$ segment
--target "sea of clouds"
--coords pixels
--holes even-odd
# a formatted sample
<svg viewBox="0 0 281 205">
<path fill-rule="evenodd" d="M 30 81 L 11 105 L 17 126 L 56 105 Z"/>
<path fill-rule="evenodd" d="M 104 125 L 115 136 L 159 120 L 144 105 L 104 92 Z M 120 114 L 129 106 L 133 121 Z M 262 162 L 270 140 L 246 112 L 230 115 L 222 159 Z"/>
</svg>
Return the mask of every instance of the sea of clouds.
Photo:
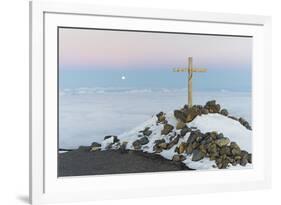
<svg viewBox="0 0 281 205">
<path fill-rule="evenodd" d="M 94 141 L 99 142 L 103 139 L 105 135 L 118 135 L 135 127 L 149 119 L 154 115 L 161 111 L 167 112 L 183 106 L 187 101 L 187 89 L 141 89 L 119 88 L 103 88 L 88 88 L 66 89 L 60 90 L 59 99 L 59 148 L 76 148 L 81 145 L 89 145 Z M 222 90 L 220 91 L 194 92 L 193 100 L 194 104 L 200 104 L 204 105 L 207 101 L 215 99 L 223 108 L 227 108 L 231 115 L 244 118 L 251 123 L 251 92 L 233 92 Z"/>
</svg>

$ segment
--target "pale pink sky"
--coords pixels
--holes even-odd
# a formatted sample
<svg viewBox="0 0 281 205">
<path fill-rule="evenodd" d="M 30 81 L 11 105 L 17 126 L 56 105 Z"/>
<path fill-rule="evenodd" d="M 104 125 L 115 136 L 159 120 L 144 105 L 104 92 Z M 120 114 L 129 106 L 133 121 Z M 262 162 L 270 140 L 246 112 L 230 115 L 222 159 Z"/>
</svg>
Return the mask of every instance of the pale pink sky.
<svg viewBox="0 0 281 205">
<path fill-rule="evenodd" d="M 234 67 L 241 68 L 251 64 L 252 41 L 251 38 L 214 36 L 200 35 L 174 34 L 139 32 L 113 31 L 81 29 L 70 29 L 60 28 L 59 37 L 59 41 L 60 53 L 59 51 L 60 65 L 65 69 L 71 68 L 75 67 L 77 69 L 85 67 L 92 69 L 98 69 L 101 65 L 104 69 L 107 67 L 113 69 L 126 68 L 135 69 L 142 68 L 146 66 L 153 66 L 157 67 L 166 66 L 178 66 L 187 65 L 187 56 L 192 56 L 199 66 L 214 66 L 219 65 L 232 68 Z"/>
</svg>

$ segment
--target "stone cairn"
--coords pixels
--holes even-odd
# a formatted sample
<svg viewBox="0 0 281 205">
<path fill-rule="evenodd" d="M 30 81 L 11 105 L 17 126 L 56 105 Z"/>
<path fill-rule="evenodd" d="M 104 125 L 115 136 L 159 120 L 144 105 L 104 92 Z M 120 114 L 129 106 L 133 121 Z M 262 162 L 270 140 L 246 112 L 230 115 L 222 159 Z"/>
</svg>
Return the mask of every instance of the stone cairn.
<svg viewBox="0 0 281 205">
<path fill-rule="evenodd" d="M 225 169 L 231 165 L 234 166 L 239 165 L 244 166 L 248 163 L 252 163 L 252 154 L 247 152 L 246 150 L 241 150 L 239 146 L 236 142 L 232 142 L 226 137 L 222 133 L 212 132 L 203 133 L 195 127 L 188 127 L 186 123 L 191 122 L 196 116 L 211 113 L 217 113 L 225 116 L 237 121 L 246 128 L 250 130 L 252 129 L 249 123 L 242 118 L 231 117 L 226 109 L 221 109 L 221 106 L 214 101 L 208 101 L 205 106 L 195 105 L 190 108 L 186 105 L 181 109 L 174 111 L 174 115 L 178 122 L 175 128 L 173 125 L 169 124 L 165 116 L 165 113 L 161 112 L 156 115 L 157 119 L 157 124 L 163 124 L 163 128 L 160 135 L 169 136 L 169 141 L 167 142 L 164 138 L 154 141 L 154 145 L 153 149 L 155 153 L 160 153 L 164 150 L 174 149 L 176 153 L 171 160 L 176 161 L 182 161 L 186 160 L 186 156 L 190 155 L 192 161 L 199 161 L 204 158 L 208 158 L 212 161 L 216 161 L 214 167 L 221 169 Z M 135 150 L 139 150 L 144 146 L 149 143 L 149 136 L 153 133 L 148 126 L 143 130 L 139 131 L 138 139 L 132 143 Z M 128 152 L 127 147 L 127 142 L 120 143 L 120 141 L 116 136 L 105 136 L 105 140 L 111 137 L 113 137 L 113 143 L 109 145 L 106 149 L 120 149 L 122 153 Z M 94 142 L 91 146 L 90 151 L 96 151 L 101 149 L 101 144 Z M 178 143 L 180 139 L 184 137 L 187 133 L 191 133 L 185 142 Z M 175 129 L 179 131 L 177 135 Z"/>
</svg>

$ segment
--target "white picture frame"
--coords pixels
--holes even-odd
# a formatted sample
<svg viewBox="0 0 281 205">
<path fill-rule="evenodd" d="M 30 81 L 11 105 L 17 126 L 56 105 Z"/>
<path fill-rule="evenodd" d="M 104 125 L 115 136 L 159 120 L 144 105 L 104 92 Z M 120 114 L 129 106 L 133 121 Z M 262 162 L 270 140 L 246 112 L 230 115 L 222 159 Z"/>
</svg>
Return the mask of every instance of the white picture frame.
<svg viewBox="0 0 281 205">
<path fill-rule="evenodd" d="M 155 196 L 244 190 L 266 188 L 271 187 L 271 18 L 264 16 L 195 12 L 179 10 L 144 9 L 100 6 L 88 4 L 72 3 L 57 3 L 45 1 L 30 2 L 30 118 L 30 203 L 39 204 L 54 202 L 67 202 L 135 197 Z M 202 171 L 190 172 L 149 173 L 77 177 L 57 177 L 57 125 L 56 121 L 57 113 L 56 95 L 57 89 L 57 76 L 56 71 L 57 55 L 56 30 L 58 26 L 90 27 L 143 30 L 216 34 L 227 35 L 238 35 L 253 36 L 253 148 L 253 169 L 245 170 Z"/>
</svg>

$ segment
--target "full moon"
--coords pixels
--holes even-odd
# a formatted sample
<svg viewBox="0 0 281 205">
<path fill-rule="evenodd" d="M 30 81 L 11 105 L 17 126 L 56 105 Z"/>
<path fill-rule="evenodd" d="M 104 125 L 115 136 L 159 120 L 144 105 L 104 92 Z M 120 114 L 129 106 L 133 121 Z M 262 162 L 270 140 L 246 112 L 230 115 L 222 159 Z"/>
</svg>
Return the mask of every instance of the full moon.
<svg viewBox="0 0 281 205">
<path fill-rule="evenodd" d="M 122 76 L 121 79 L 124 80 L 127 78 L 124 76 Z"/>
</svg>

